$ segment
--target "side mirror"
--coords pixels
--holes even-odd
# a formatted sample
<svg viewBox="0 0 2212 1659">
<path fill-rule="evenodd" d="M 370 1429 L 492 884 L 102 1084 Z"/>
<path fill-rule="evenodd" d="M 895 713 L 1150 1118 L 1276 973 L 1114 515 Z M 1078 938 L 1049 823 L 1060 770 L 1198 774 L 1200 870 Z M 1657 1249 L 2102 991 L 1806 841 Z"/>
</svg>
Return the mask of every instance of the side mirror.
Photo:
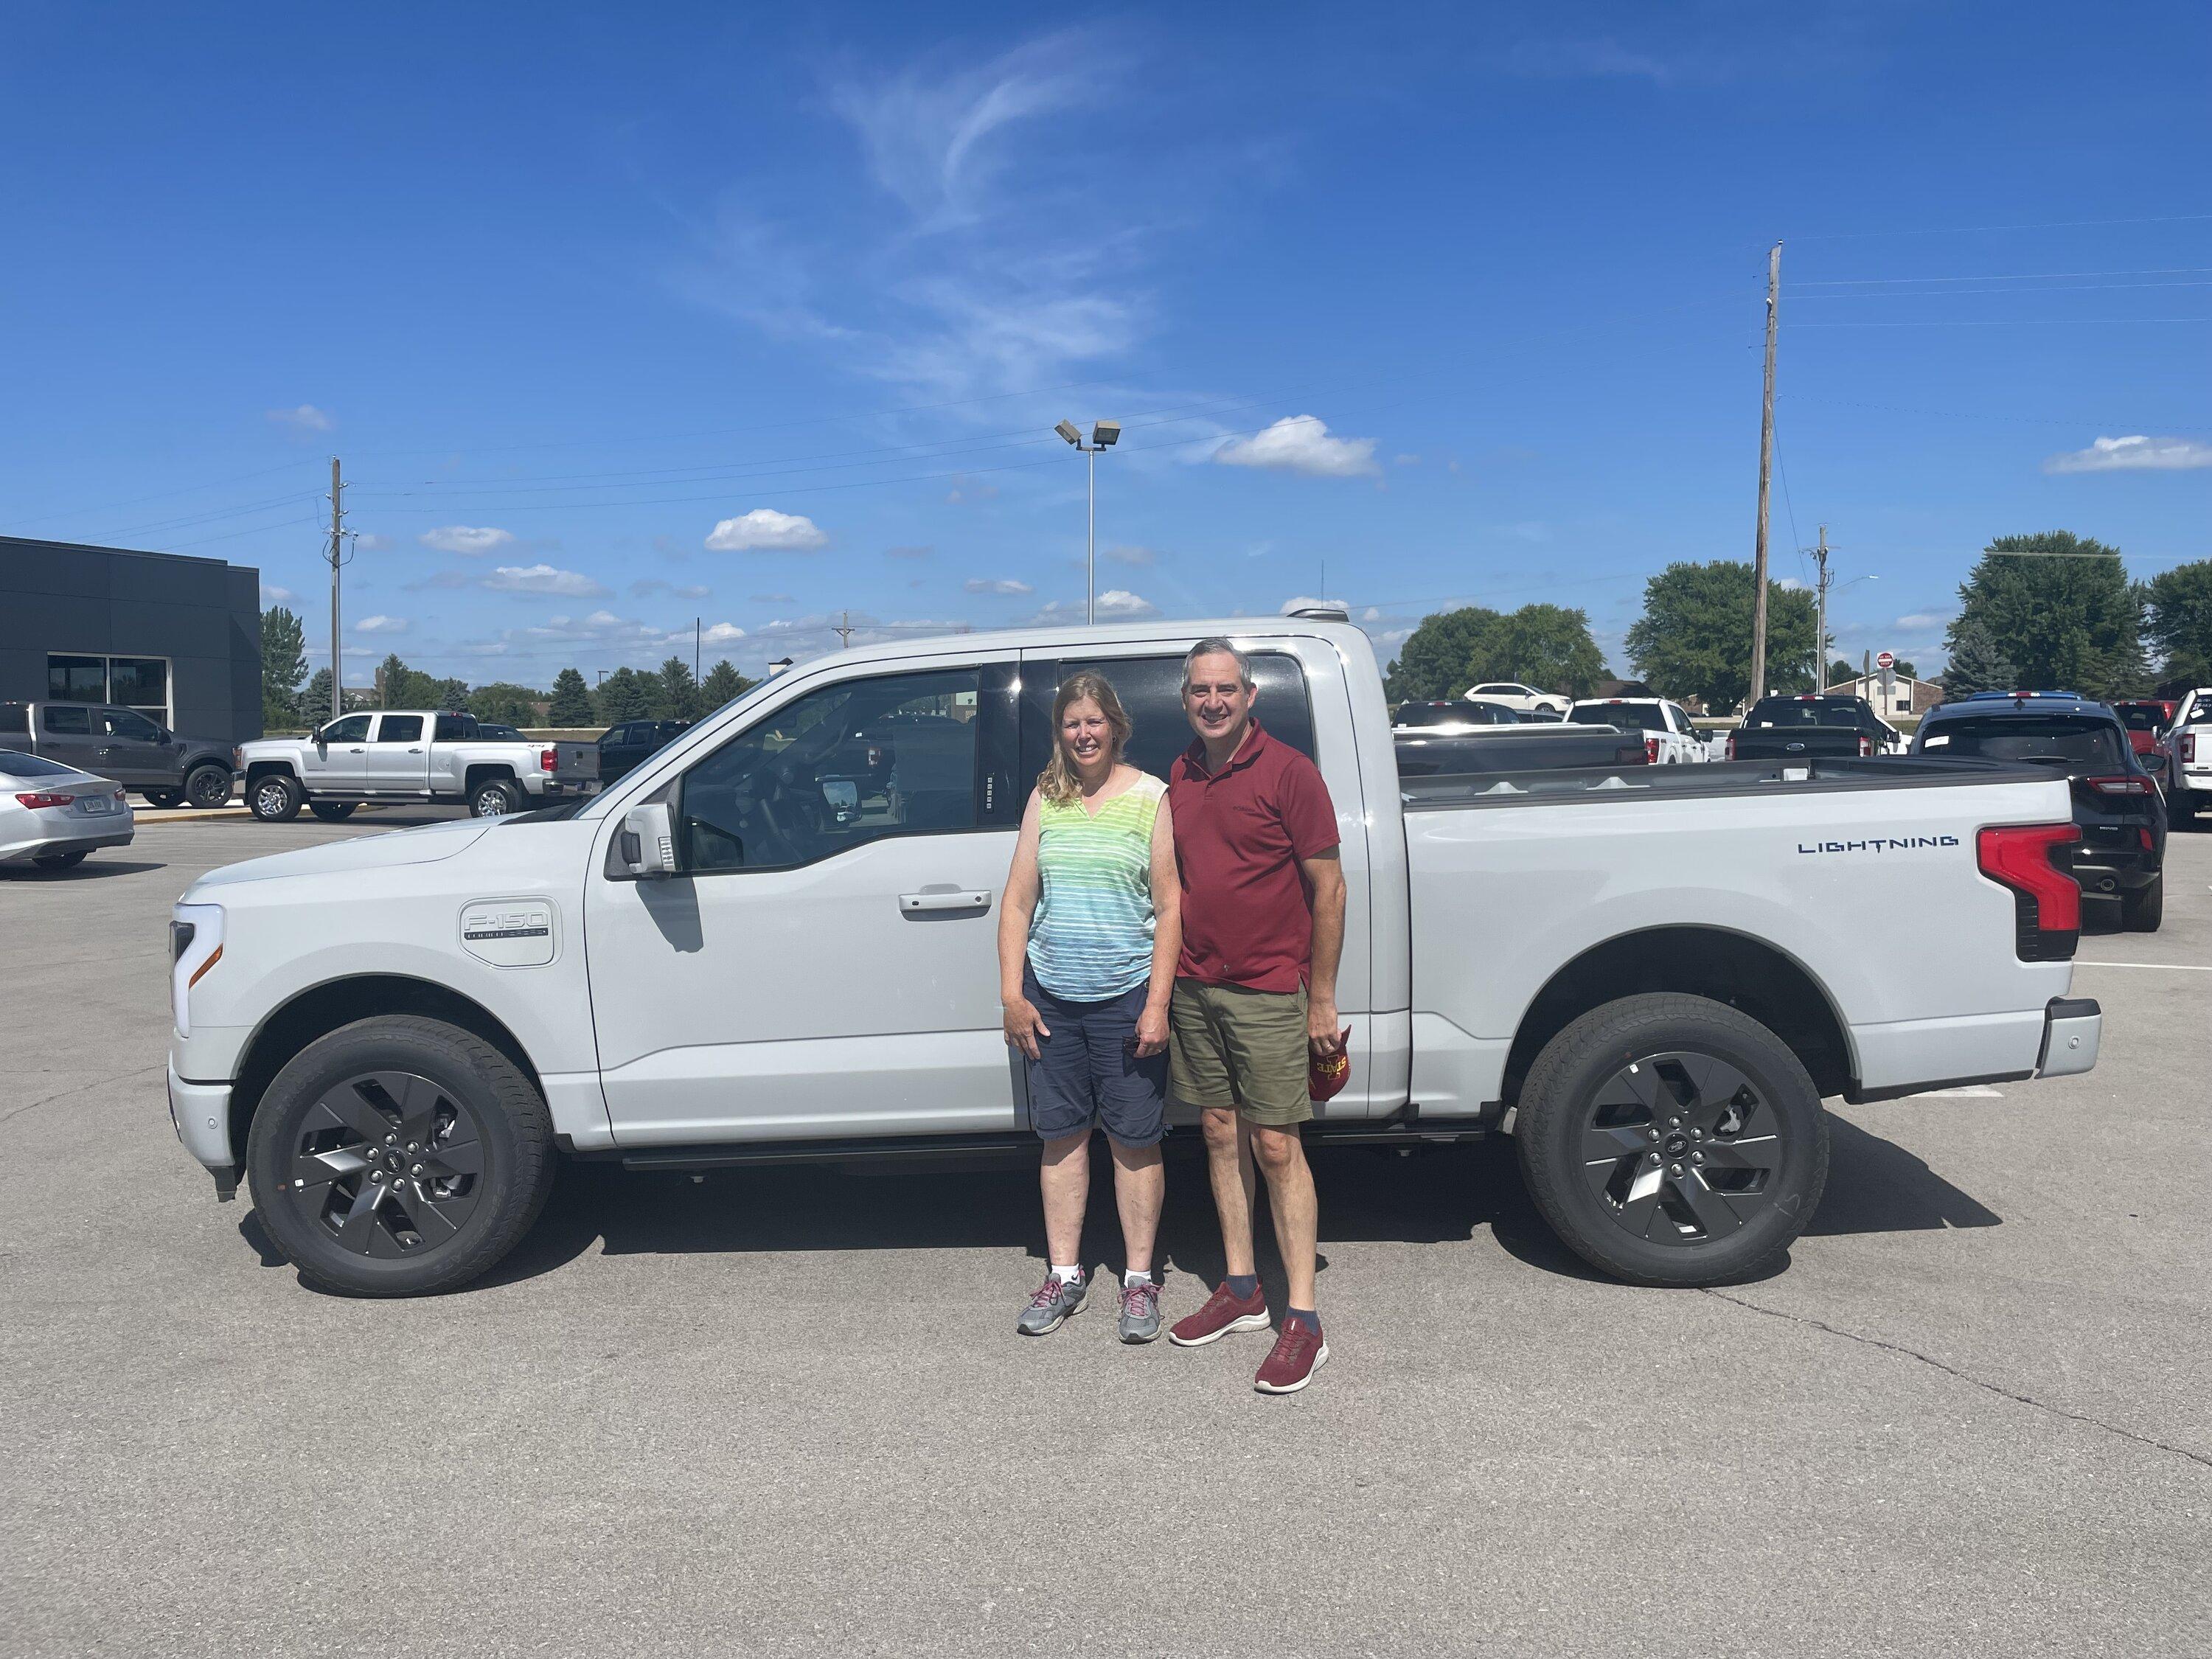
<svg viewBox="0 0 2212 1659">
<path fill-rule="evenodd" d="M 631 807 L 625 814 L 611 850 L 617 873 L 628 879 L 660 879 L 680 873 L 670 806 L 665 803 L 649 803 Z"/>
</svg>

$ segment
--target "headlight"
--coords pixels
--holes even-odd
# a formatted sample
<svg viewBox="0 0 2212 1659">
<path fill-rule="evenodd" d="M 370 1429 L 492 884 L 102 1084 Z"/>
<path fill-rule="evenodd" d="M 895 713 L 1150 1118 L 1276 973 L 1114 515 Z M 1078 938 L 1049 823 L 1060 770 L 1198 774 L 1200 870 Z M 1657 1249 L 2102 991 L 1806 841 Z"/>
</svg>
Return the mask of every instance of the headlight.
<svg viewBox="0 0 2212 1659">
<path fill-rule="evenodd" d="M 209 904 L 179 904 L 173 907 L 170 931 L 172 957 L 172 997 L 174 1027 L 180 1036 L 191 1036 L 189 992 L 222 957 L 224 913 L 220 906 Z"/>
</svg>

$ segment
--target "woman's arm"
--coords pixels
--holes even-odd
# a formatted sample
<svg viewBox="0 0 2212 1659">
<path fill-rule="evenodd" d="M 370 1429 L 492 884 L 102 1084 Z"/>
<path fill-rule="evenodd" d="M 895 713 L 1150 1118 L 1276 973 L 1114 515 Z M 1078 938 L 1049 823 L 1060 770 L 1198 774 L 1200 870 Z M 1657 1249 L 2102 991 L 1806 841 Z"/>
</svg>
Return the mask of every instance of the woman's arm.
<svg viewBox="0 0 2212 1659">
<path fill-rule="evenodd" d="M 1037 1037 L 1051 1036 L 1036 1008 L 1024 995 L 1024 966 L 1039 890 L 1038 848 L 1041 833 L 1041 799 L 1034 789 L 1026 805 L 1000 903 L 998 947 L 1001 985 L 1002 1023 L 1006 1041 L 1032 1060 L 1038 1058 Z"/>
<path fill-rule="evenodd" d="M 1146 1004 L 1136 1029 L 1137 1051 L 1141 1057 L 1157 1054 L 1167 1049 L 1169 1036 L 1169 1011 L 1182 943 L 1180 916 L 1180 881 L 1169 801 L 1164 795 L 1158 806 L 1152 844 L 1150 882 L 1155 915 L 1153 956 Z"/>
</svg>

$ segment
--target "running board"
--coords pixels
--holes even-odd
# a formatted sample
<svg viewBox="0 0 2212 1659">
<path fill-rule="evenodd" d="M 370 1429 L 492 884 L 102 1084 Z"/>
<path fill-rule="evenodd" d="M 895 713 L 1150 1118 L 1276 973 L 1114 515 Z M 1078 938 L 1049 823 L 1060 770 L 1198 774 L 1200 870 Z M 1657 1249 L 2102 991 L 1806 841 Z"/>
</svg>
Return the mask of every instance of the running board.
<svg viewBox="0 0 2212 1659">
<path fill-rule="evenodd" d="M 619 1162 L 626 1170 L 693 1172 L 705 1170 L 767 1165 L 883 1161 L 1032 1160 L 1041 1143 L 1033 1132 L 1016 1131 L 962 1135 L 895 1136 L 833 1139 L 802 1139 L 605 1150 L 570 1154 L 585 1161 Z M 1304 1140 L 1310 1145 L 1407 1146 L 1462 1143 L 1486 1139 L 1494 1127 L 1479 1119 L 1395 1121 L 1385 1120 L 1312 1121 L 1304 1126 Z M 1164 1145 L 1170 1152 L 1200 1146 L 1195 1126 L 1171 1126 Z"/>
</svg>

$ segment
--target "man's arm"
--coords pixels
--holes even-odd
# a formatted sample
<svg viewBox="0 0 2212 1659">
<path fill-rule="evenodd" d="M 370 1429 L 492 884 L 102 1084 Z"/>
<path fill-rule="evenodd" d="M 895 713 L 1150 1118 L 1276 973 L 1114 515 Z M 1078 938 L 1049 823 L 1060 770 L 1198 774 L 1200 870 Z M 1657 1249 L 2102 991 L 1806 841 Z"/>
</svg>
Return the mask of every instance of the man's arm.
<svg viewBox="0 0 2212 1659">
<path fill-rule="evenodd" d="M 1309 1042 L 1316 1053 L 1333 1055 L 1343 1047 L 1336 1000 L 1337 978 L 1345 932 L 1346 890 L 1337 848 L 1332 848 L 1316 856 L 1301 860 L 1301 867 L 1312 890 L 1312 946 L 1309 996 Z"/>
</svg>

